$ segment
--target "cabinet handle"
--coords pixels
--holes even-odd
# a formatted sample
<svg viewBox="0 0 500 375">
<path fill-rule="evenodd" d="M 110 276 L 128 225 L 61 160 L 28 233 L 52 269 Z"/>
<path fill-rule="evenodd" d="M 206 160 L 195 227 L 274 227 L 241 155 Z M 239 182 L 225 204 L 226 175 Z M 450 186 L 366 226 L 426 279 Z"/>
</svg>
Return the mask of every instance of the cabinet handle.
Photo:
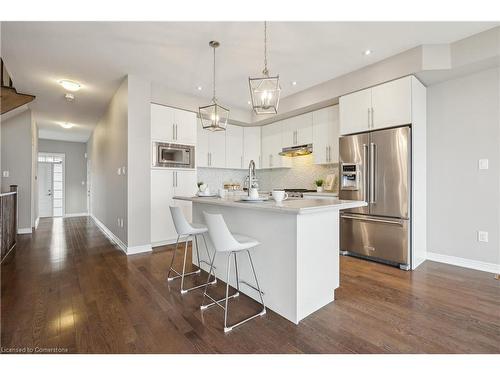
<svg viewBox="0 0 500 375">
<path fill-rule="evenodd" d="M 371 127 L 374 128 L 374 110 L 375 109 L 371 108 Z"/>
<path fill-rule="evenodd" d="M 332 162 L 331 153 L 331 146 L 329 146 L 329 162 Z"/>
<path fill-rule="evenodd" d="M 240 156 L 240 168 L 243 168 L 243 156 Z"/>
<path fill-rule="evenodd" d="M 326 162 L 330 161 L 328 159 L 328 146 L 326 146 L 325 149 L 325 154 Z"/>
<path fill-rule="evenodd" d="M 272 155 L 269 155 L 269 166 L 272 167 Z"/>
<path fill-rule="evenodd" d="M 172 139 L 175 140 L 175 125 L 173 122 L 172 127 Z"/>
<path fill-rule="evenodd" d="M 367 114 L 368 128 L 371 128 L 371 110 L 369 107 L 367 110 Z"/>
<path fill-rule="evenodd" d="M 177 140 L 178 136 L 178 131 L 177 124 L 175 124 L 175 140 Z"/>
</svg>

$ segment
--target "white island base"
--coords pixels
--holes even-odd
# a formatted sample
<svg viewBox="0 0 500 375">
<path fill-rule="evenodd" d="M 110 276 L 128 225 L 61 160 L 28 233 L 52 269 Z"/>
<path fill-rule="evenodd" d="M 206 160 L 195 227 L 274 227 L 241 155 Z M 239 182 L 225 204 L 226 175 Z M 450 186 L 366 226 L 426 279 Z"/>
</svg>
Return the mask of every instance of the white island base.
<svg viewBox="0 0 500 375">
<path fill-rule="evenodd" d="M 366 204 L 362 202 L 331 200 L 306 200 L 286 201 L 279 208 L 274 202 L 256 203 L 246 203 L 236 202 L 229 199 L 174 197 L 179 199 L 192 201 L 193 223 L 204 223 L 203 212 L 222 214 L 231 232 L 243 234 L 258 240 L 261 244 L 251 252 L 266 306 L 275 312 L 296 324 L 301 320 L 334 300 L 335 289 L 339 287 L 339 209 L 357 207 Z M 259 302 L 258 293 L 246 284 L 255 285 L 247 255 L 242 253 L 238 257 L 238 267 L 240 278 L 240 291 Z M 217 278 L 226 281 L 227 254 L 217 254 L 215 261 Z M 235 287 L 234 264 L 232 266 L 230 285 Z M 208 267 L 202 263 L 201 267 L 208 272 Z M 206 252 L 200 250 L 200 256 Z M 196 264 L 195 256 L 192 263 Z"/>
</svg>

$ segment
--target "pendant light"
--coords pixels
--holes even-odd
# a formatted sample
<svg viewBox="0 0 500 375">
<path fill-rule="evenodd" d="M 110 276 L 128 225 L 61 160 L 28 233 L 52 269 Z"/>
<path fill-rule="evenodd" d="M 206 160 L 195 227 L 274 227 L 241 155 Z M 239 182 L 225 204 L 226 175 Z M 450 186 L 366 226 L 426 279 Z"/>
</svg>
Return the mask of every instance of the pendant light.
<svg viewBox="0 0 500 375">
<path fill-rule="evenodd" d="M 279 75 L 273 76 L 269 76 L 269 71 L 267 65 L 267 22 L 264 22 L 264 68 L 262 72 L 263 77 L 255 78 L 249 78 L 249 84 L 252 104 L 254 112 L 258 115 L 263 114 L 277 114 L 280 96 Z"/>
<path fill-rule="evenodd" d="M 214 131 L 226 131 L 227 122 L 229 115 L 229 110 L 225 108 L 218 104 L 216 97 L 215 75 L 216 69 L 215 52 L 216 48 L 220 46 L 220 43 L 217 41 L 210 41 L 209 45 L 213 50 L 213 91 L 212 104 L 205 106 L 199 108 L 199 115 L 202 125 L 203 129 Z"/>
</svg>

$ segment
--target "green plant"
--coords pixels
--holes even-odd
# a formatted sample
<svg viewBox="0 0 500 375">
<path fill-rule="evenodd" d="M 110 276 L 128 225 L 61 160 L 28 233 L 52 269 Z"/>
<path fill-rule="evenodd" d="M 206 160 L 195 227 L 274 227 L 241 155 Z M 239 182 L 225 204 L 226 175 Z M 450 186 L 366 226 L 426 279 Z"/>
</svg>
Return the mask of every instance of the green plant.
<svg viewBox="0 0 500 375">
<path fill-rule="evenodd" d="M 322 179 L 319 179 L 315 180 L 315 185 L 318 187 L 322 187 L 324 183 L 324 180 Z"/>
<path fill-rule="evenodd" d="M 201 182 L 197 182 L 197 187 L 200 188 L 200 186 L 204 184 L 204 182 L 200 181 Z"/>
</svg>

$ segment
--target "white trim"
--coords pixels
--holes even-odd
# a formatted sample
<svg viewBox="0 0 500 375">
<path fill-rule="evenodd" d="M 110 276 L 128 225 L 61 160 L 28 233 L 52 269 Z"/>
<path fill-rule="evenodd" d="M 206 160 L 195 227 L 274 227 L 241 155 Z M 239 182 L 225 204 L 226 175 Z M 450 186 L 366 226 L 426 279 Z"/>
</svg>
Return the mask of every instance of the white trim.
<svg viewBox="0 0 500 375">
<path fill-rule="evenodd" d="M 35 222 L 34 226 L 35 230 L 38 228 L 40 217 L 37 217 L 35 220 Z"/>
<path fill-rule="evenodd" d="M 87 212 L 80 212 L 82 213 L 77 213 L 65 214 L 64 217 L 74 217 L 89 216 Z"/>
<path fill-rule="evenodd" d="M 132 255 L 147 252 L 151 252 L 152 250 L 151 244 L 135 246 L 129 247 L 122 242 L 116 235 L 99 220 L 93 215 L 89 215 L 85 214 L 86 216 L 90 216 L 94 221 L 100 230 L 113 242 L 127 255 Z"/>
<path fill-rule="evenodd" d="M 500 273 L 500 265 L 492 263 L 485 262 L 469 259 L 458 257 L 440 254 L 431 252 L 427 252 L 427 260 L 429 260 L 448 264 L 477 270 L 492 273 Z"/>
<path fill-rule="evenodd" d="M 132 255 L 147 252 L 151 252 L 152 250 L 152 248 L 150 244 L 148 245 L 142 245 L 130 247 L 127 248 L 127 255 Z"/>
<path fill-rule="evenodd" d="M 94 220 L 96 224 L 103 233 L 113 242 L 126 254 L 127 254 L 127 246 L 110 230 L 99 220 L 93 215 L 89 216 Z"/>
<path fill-rule="evenodd" d="M 26 228 L 18 228 L 17 234 L 31 234 L 32 232 L 32 228 L 30 227 Z"/>
<path fill-rule="evenodd" d="M 152 242 L 152 244 L 151 244 L 153 248 L 156 247 L 162 246 L 171 245 L 176 243 L 176 239 L 169 239 L 171 240 L 167 240 Z M 179 240 L 181 243 L 185 242 L 185 237 Z M 189 241 L 192 241 L 192 239 L 189 239 Z"/>
</svg>

